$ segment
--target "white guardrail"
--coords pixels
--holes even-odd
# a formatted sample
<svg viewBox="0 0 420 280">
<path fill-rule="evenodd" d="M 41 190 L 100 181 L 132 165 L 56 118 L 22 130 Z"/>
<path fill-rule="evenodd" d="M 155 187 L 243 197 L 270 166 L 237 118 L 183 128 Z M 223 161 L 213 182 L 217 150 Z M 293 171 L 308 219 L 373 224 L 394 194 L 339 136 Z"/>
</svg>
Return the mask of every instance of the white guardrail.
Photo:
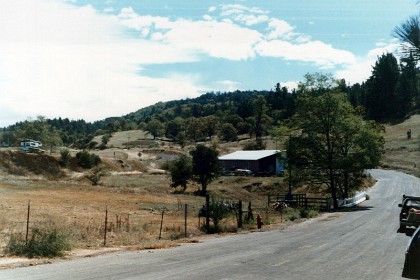
<svg viewBox="0 0 420 280">
<path fill-rule="evenodd" d="M 364 192 L 357 192 L 355 196 L 351 198 L 347 198 L 343 200 L 337 200 L 338 202 L 338 206 L 341 207 L 352 207 L 366 200 L 366 192 L 362 191 Z"/>
</svg>

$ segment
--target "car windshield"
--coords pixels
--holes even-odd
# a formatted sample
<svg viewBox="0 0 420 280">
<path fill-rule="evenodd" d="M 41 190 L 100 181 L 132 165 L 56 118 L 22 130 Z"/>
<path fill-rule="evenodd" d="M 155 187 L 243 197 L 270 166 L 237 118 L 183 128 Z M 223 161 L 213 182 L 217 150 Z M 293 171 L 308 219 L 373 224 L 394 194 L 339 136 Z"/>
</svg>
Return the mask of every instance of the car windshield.
<svg viewBox="0 0 420 280">
<path fill-rule="evenodd" d="M 420 201 L 416 200 L 408 200 L 406 204 L 406 206 L 411 207 L 413 207 L 420 208 Z"/>
</svg>

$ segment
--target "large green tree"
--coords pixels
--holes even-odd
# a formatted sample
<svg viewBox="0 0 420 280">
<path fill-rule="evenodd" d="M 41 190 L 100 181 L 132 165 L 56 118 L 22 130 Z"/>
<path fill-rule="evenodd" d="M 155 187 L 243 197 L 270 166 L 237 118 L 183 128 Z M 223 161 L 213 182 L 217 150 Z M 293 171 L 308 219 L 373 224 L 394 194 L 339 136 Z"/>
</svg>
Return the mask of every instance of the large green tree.
<svg viewBox="0 0 420 280">
<path fill-rule="evenodd" d="M 394 106 L 398 103 L 397 94 L 397 87 L 400 75 L 398 62 L 394 55 L 390 53 L 386 53 L 379 57 L 372 70 L 372 74 L 367 83 L 368 87 L 366 108 L 369 117 L 374 120 L 379 121 L 383 121 L 389 118 L 395 117 L 397 114 L 397 106 Z"/>
<path fill-rule="evenodd" d="M 417 67 L 413 56 L 409 55 L 408 57 L 401 59 L 400 68 L 401 72 L 397 89 L 397 116 L 402 117 L 406 116 L 412 109 L 417 108 L 420 103 L 419 96 L 419 76 L 418 78 L 419 71 Z"/>
<path fill-rule="evenodd" d="M 152 119 L 146 124 L 145 131 L 153 136 L 153 139 L 155 139 L 161 134 L 163 129 L 163 125 L 160 121 L 156 119 Z"/>
<path fill-rule="evenodd" d="M 238 140 L 238 135 L 237 131 L 233 125 L 229 123 L 224 123 L 226 124 L 223 124 L 220 130 L 220 138 L 225 141 L 229 142 Z"/>
<path fill-rule="evenodd" d="M 175 119 L 171 120 L 166 123 L 165 135 L 166 137 L 171 139 L 171 140 L 175 141 L 177 136 L 180 132 L 185 130 L 185 120 L 180 117 L 176 117 Z"/>
<path fill-rule="evenodd" d="M 332 86 L 327 88 L 307 88 L 298 99 L 297 113 L 293 119 L 295 124 L 300 130 L 300 135 L 293 137 L 293 152 L 293 159 L 292 164 L 299 168 L 304 175 L 304 179 L 312 185 L 322 189 L 326 186 L 326 191 L 330 194 L 334 202 L 334 209 L 338 208 L 337 197 L 347 195 L 351 185 L 350 176 L 360 176 L 364 169 L 373 167 L 379 164 L 382 155 L 383 145 L 383 139 L 380 129 L 371 124 L 364 121 L 362 117 L 358 115 L 344 94 L 337 91 L 337 87 Z M 333 85 L 335 81 L 330 81 Z"/>
<path fill-rule="evenodd" d="M 199 144 L 194 150 L 190 152 L 192 156 L 193 174 L 193 180 L 200 184 L 201 184 L 202 188 L 200 192 L 201 195 L 206 195 L 207 190 L 207 186 L 215 179 L 220 176 L 220 166 L 218 158 L 218 153 L 215 149 L 210 147 L 206 147 L 205 145 Z"/>
</svg>

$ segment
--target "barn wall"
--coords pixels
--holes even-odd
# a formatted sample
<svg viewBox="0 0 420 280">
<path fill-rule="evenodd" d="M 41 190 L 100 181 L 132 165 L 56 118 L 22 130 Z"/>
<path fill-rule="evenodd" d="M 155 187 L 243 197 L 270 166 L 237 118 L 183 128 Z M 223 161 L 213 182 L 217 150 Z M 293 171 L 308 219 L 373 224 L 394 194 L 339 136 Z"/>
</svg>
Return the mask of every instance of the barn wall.
<svg viewBox="0 0 420 280">
<path fill-rule="evenodd" d="M 259 165 L 258 161 L 244 160 L 222 160 L 224 169 L 225 172 L 232 171 L 233 171 L 236 169 L 246 169 L 250 170 L 255 173 L 255 172 L 259 172 Z"/>
</svg>

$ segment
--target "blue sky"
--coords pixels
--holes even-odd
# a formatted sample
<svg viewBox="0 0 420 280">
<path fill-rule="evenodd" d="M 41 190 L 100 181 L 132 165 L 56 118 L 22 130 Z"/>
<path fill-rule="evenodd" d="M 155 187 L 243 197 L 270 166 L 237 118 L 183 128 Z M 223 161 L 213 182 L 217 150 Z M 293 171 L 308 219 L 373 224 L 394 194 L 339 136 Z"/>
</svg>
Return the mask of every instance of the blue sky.
<svg viewBox="0 0 420 280">
<path fill-rule="evenodd" d="M 362 82 L 367 79 L 378 56 L 387 52 L 397 53 L 399 44 L 391 34 L 393 29 L 410 16 L 419 12 L 420 4 L 415 0 L 297 0 L 291 1 L 269 0 L 164 0 L 2 0 L 0 7 L 0 127 L 41 115 L 49 118 L 64 117 L 94 121 L 113 116 L 121 116 L 157 102 L 196 97 L 209 91 L 258 90 L 270 90 L 279 82 L 284 86 L 294 87 L 306 73 L 320 72 L 329 73 L 350 83 Z"/>
</svg>

